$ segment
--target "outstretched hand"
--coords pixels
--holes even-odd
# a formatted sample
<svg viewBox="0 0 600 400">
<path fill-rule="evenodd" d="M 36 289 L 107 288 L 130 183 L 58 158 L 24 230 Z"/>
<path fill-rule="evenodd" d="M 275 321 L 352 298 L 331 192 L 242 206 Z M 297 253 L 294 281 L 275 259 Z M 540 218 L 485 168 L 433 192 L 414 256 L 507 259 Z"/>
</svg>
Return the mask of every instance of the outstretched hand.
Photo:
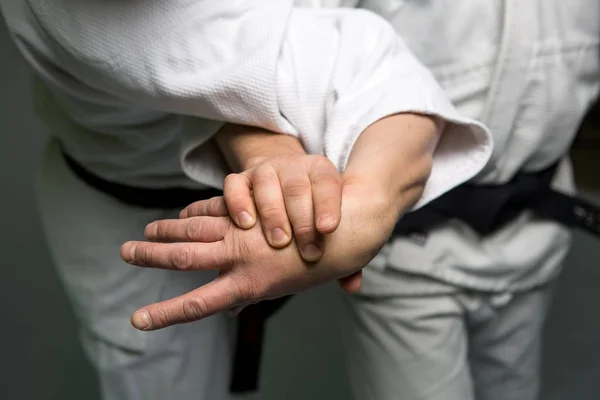
<svg viewBox="0 0 600 400">
<path fill-rule="evenodd" d="M 322 254 L 318 261 L 309 263 L 302 259 L 295 241 L 283 248 L 272 247 L 265 237 L 261 223 L 264 212 L 249 229 L 239 228 L 229 216 L 228 203 L 221 197 L 195 203 L 184 210 L 179 219 L 158 221 L 149 225 L 146 230 L 147 242 L 128 242 L 121 247 L 121 257 L 129 263 L 143 267 L 177 270 L 215 270 L 219 272 L 215 280 L 191 292 L 163 302 L 143 307 L 132 315 L 132 324 L 139 329 L 152 330 L 179 323 L 195 321 L 219 312 L 239 308 L 249 304 L 299 292 L 328 281 L 338 279 L 346 291 L 355 291 L 360 285 L 360 270 L 374 258 L 390 236 L 398 218 L 419 200 L 432 168 L 432 154 L 444 124 L 434 117 L 408 114 L 398 114 L 380 120 L 368 127 L 355 144 L 342 180 L 341 204 L 339 224 L 329 233 L 322 236 L 321 246 Z M 249 201 L 249 186 L 245 186 L 244 201 Z M 258 145 L 263 145 L 265 138 L 257 135 Z M 309 162 L 303 172 L 311 171 Z M 238 215 L 236 205 L 232 217 Z M 246 142 L 242 139 L 235 148 Z M 289 220 L 294 225 L 294 217 Z"/>
<path fill-rule="evenodd" d="M 338 228 L 324 239 L 324 244 L 327 249 L 322 259 L 315 263 L 307 263 L 300 257 L 295 243 L 282 249 L 276 249 L 269 245 L 262 231 L 260 221 L 252 228 L 244 230 L 236 226 L 230 218 L 223 198 L 219 197 L 195 203 L 181 213 L 185 218 L 158 221 L 148 225 L 145 232 L 149 241 L 126 242 L 121 249 L 121 256 L 125 261 L 138 266 L 182 271 L 191 270 L 218 270 L 219 274 L 215 280 L 187 294 L 162 302 L 143 307 L 132 315 L 132 323 L 136 328 L 144 330 L 155 330 L 179 323 L 195 321 L 219 312 L 237 308 L 253 303 L 299 292 L 328 281 L 351 276 L 361 269 L 375 256 L 391 234 L 396 217 L 386 218 L 381 216 L 394 214 L 384 212 L 393 207 L 383 200 L 379 202 L 371 196 L 368 208 L 360 199 L 364 193 L 359 188 L 345 187 L 344 201 L 342 205 L 342 218 Z"/>
</svg>

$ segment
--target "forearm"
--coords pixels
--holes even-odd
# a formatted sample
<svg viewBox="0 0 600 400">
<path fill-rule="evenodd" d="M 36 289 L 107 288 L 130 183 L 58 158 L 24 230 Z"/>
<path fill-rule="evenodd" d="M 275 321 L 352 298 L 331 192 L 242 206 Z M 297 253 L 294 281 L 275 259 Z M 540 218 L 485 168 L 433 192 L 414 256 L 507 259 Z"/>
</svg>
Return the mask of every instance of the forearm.
<svg viewBox="0 0 600 400">
<path fill-rule="evenodd" d="M 344 192 L 360 192 L 369 194 L 369 203 L 377 204 L 377 209 L 397 219 L 419 200 L 431 171 L 433 153 L 441 132 L 444 128 L 444 123 L 440 118 L 406 113 L 394 115 L 378 121 L 363 132 L 357 141 L 351 153 L 347 167 L 343 175 L 344 186 L 352 186 Z M 244 171 L 270 158 L 291 154 L 307 154 L 299 140 L 289 135 L 277 135 L 262 129 L 231 124 L 226 124 L 219 132 L 214 139 L 231 169 L 236 172 Z"/>
<path fill-rule="evenodd" d="M 365 130 L 358 139 L 351 153 L 347 167 L 343 175 L 344 183 L 357 185 L 365 188 L 365 193 L 371 193 L 373 198 L 378 195 L 384 201 L 390 201 L 390 211 L 397 213 L 399 217 L 419 200 L 431 171 L 433 155 L 435 148 L 445 124 L 440 118 L 406 113 L 384 118 Z"/>
<path fill-rule="evenodd" d="M 299 140 L 295 137 L 288 135 L 275 134 L 264 130 L 264 129 L 232 124 L 227 124 L 215 135 L 214 140 L 231 169 L 235 172 L 240 172 L 248 169 L 270 158 L 288 154 L 307 154 Z"/>
<path fill-rule="evenodd" d="M 343 176 L 342 219 L 336 231 L 324 238 L 326 251 L 320 262 L 324 267 L 342 270 L 349 267 L 357 270 L 365 266 L 378 252 L 390 236 L 398 219 L 419 200 L 431 171 L 433 154 L 445 124 L 440 118 L 413 114 L 398 114 L 383 119 L 366 129 L 356 141 Z"/>
<path fill-rule="evenodd" d="M 97 101 L 119 108 L 127 108 L 133 103 L 137 108 L 187 116 L 184 120 L 202 120 L 200 128 L 190 122 L 182 124 L 181 157 L 183 171 L 193 180 L 212 186 L 222 184 L 224 171 L 213 164 L 214 158 L 204 153 L 202 147 L 220 127 L 219 121 L 262 127 L 275 132 L 298 136 L 309 154 L 325 154 L 341 172 L 347 166 L 348 152 L 365 127 L 386 116 L 404 112 L 418 112 L 439 115 L 456 123 L 458 133 L 472 139 L 460 141 L 465 154 L 470 153 L 471 162 L 458 161 L 460 169 L 452 165 L 452 174 L 430 182 L 442 182 L 424 195 L 428 200 L 480 172 L 491 153 L 489 134 L 484 127 L 460 116 L 430 72 L 417 60 L 387 21 L 366 10 L 298 8 L 292 0 L 259 0 L 248 2 L 225 0 L 167 0 L 111 2 L 56 0 L 50 3 L 42 0 L 30 0 L 26 14 L 7 19 L 14 37 L 23 40 L 31 37 L 32 27 L 40 26 L 44 34 L 31 42 L 24 41 L 19 48 L 25 51 L 35 50 L 28 58 L 36 59 L 41 54 L 52 55 L 46 64 L 58 67 L 39 71 L 62 90 L 78 93 L 84 85 Z"/>
</svg>

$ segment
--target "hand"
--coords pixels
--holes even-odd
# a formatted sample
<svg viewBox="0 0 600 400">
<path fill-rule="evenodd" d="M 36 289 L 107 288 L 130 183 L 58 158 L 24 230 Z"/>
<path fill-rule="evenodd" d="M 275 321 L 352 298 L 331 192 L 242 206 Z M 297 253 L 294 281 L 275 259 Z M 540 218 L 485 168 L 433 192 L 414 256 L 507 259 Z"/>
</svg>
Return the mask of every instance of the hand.
<svg viewBox="0 0 600 400">
<path fill-rule="evenodd" d="M 224 198 L 231 217 L 240 228 L 248 229 L 254 226 L 258 215 L 267 241 L 272 247 L 281 248 L 290 244 L 293 236 L 302 257 L 309 262 L 317 261 L 322 255 L 320 234 L 327 234 L 332 232 L 339 226 L 342 188 L 341 176 L 334 166 L 326 157 L 317 155 L 287 154 L 266 160 L 241 173 L 228 175 L 224 183 Z M 185 209 L 182 215 L 186 215 Z"/>
<path fill-rule="evenodd" d="M 270 246 L 261 231 L 260 223 L 247 230 L 238 229 L 229 218 L 225 201 L 221 198 L 196 203 L 185 211 L 181 216 L 202 215 L 178 220 L 160 221 L 150 224 L 146 230 L 147 237 L 158 242 L 128 242 L 121 247 L 121 257 L 126 261 L 139 266 L 172 269 L 216 269 L 220 273 L 214 281 L 187 294 L 164 302 L 144 307 L 132 316 L 132 324 L 140 329 L 152 330 L 178 323 L 200 319 L 217 312 L 242 307 L 246 304 L 297 292 L 332 279 L 341 279 L 343 286 L 361 285 L 359 271 L 373 258 L 388 239 L 398 218 L 418 200 L 431 170 L 431 156 L 443 124 L 435 119 L 413 115 L 398 115 L 380 120 L 367 129 L 356 143 L 343 179 L 341 218 L 338 228 L 323 238 L 325 254 L 318 262 L 311 264 L 304 262 L 299 255 L 295 243 L 283 249 L 277 250 Z M 250 138 L 261 139 L 257 134 Z M 235 134 L 236 139 L 245 138 Z"/>
<path fill-rule="evenodd" d="M 208 201 L 200 201 L 193 203 L 180 212 L 180 219 L 205 216 L 220 217 L 228 217 L 230 212 L 224 201 L 211 199 Z M 358 292 L 362 283 L 362 270 L 358 270 L 352 274 L 338 279 L 338 283 L 343 290 L 350 294 Z M 145 235 L 150 241 L 157 236 L 154 231 L 157 227 L 151 223 L 146 229 Z M 161 233 L 161 237 L 166 241 L 177 240 L 174 238 L 169 238 L 167 233 Z M 193 230 L 198 228 L 193 224 L 187 226 Z M 241 311 L 244 307 L 235 307 L 237 312 Z M 194 233 L 190 232 L 189 237 L 191 242 Z"/>
<path fill-rule="evenodd" d="M 219 216 L 200 216 L 176 220 L 155 221 L 146 228 L 146 236 L 155 242 L 128 242 L 121 247 L 121 256 L 125 261 L 139 266 L 177 270 L 219 270 L 219 275 L 215 280 L 191 292 L 176 298 L 144 307 L 132 315 L 132 324 L 139 329 L 154 330 L 178 323 L 195 321 L 216 313 L 260 301 L 299 292 L 319 284 L 351 275 L 365 266 L 378 252 L 390 235 L 397 217 L 393 215 L 395 207 L 384 198 L 372 195 L 365 202 L 365 193 L 358 187 L 344 186 L 341 221 L 337 229 L 323 239 L 327 250 L 321 260 L 316 263 L 306 263 L 299 255 L 295 243 L 283 249 L 275 249 L 269 245 L 263 234 L 259 220 L 253 228 L 245 230 L 236 227 L 229 217 Z M 209 214 L 226 215 L 226 207 L 222 197 L 195 203 L 194 209 L 197 214 Z"/>
</svg>

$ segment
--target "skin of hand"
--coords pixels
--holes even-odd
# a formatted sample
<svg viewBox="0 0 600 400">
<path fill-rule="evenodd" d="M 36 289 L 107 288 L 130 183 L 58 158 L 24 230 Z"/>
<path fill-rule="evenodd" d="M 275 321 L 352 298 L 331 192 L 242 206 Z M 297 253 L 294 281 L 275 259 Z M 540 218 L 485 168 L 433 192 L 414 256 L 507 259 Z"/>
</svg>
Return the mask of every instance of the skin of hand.
<svg viewBox="0 0 600 400">
<path fill-rule="evenodd" d="M 259 217 L 267 241 L 273 248 L 282 248 L 290 244 L 293 236 L 304 260 L 311 262 L 317 261 L 322 255 L 321 245 L 322 235 L 333 232 L 339 225 L 342 188 L 342 177 L 331 161 L 320 155 L 307 155 L 297 138 L 287 135 L 274 134 L 261 129 L 230 124 L 226 124 L 215 137 L 215 141 L 232 169 L 241 172 L 228 175 L 224 182 L 224 197 L 230 215 L 239 228 L 248 229 L 253 227 Z"/>
<path fill-rule="evenodd" d="M 338 184 L 335 168 L 324 156 L 311 156 L 307 160 L 305 151 L 298 139 L 288 135 L 274 134 L 263 129 L 230 124 L 226 124 L 216 136 L 215 140 L 233 171 L 248 170 L 241 174 L 231 174 L 225 181 L 225 198 L 232 217 L 239 227 L 246 229 L 254 226 L 256 219 L 255 199 L 250 191 L 254 182 L 259 181 L 260 190 L 254 192 L 260 199 L 259 213 L 267 239 L 273 247 L 280 248 L 286 246 L 290 241 L 288 216 L 292 223 L 297 246 L 301 249 L 307 248 L 307 244 L 320 243 L 321 234 L 331 233 L 339 223 Z M 344 174 L 344 181 L 370 185 L 374 191 L 387 190 L 390 197 L 397 199 L 401 215 L 406 211 L 406 204 L 413 205 L 421 195 L 431 168 L 431 157 L 445 123 L 436 117 L 413 114 L 397 114 L 377 121 L 363 132 L 355 145 Z M 359 290 L 362 280 L 360 271 L 339 280 L 340 286 L 349 294 Z M 321 247 L 317 245 L 318 252 L 312 245 L 300 253 L 306 261 L 317 261 L 322 254 Z M 269 232 L 280 228 L 285 232 L 286 238 L 277 243 Z M 243 224 L 238 215 L 250 215 Z M 281 186 L 288 191 L 282 195 L 286 202 L 283 206 Z M 299 200 L 292 192 L 304 193 Z M 312 189 L 312 198 L 308 188 L 309 184 Z M 406 132 L 402 137 L 398 132 Z"/>
<path fill-rule="evenodd" d="M 236 226 L 228 215 L 228 211 L 221 196 L 195 204 L 197 216 L 181 219 L 158 221 L 149 225 L 145 233 L 152 242 L 128 242 L 121 247 L 121 256 L 125 261 L 138 266 L 182 271 L 201 270 L 219 270 L 218 277 L 213 281 L 184 295 L 159 303 L 143 307 L 132 315 L 132 326 L 144 330 L 155 330 L 174 324 L 195 321 L 219 312 L 239 308 L 252 303 L 300 292 L 323 283 L 350 275 L 365 266 L 378 252 L 389 236 L 396 221 L 391 211 L 392 205 L 380 203 L 383 199 L 371 202 L 368 207 L 362 203 L 366 194 L 358 186 L 345 186 L 342 205 L 342 218 L 337 229 L 323 238 L 327 250 L 318 262 L 308 263 L 301 258 L 294 242 L 283 249 L 275 249 L 267 243 L 259 220 L 253 228 L 243 230 Z"/>
<path fill-rule="evenodd" d="M 181 213 L 184 218 L 154 222 L 147 227 L 146 235 L 151 242 L 128 242 L 121 247 L 121 256 L 125 261 L 138 266 L 179 270 L 214 269 L 219 271 L 218 277 L 212 282 L 182 296 L 142 308 L 132 315 L 132 323 L 137 329 L 150 330 L 159 329 L 173 324 L 194 321 L 221 311 L 232 309 L 256 302 L 302 291 L 327 281 L 350 276 L 351 282 L 360 284 L 359 272 L 378 252 L 388 239 L 396 222 L 420 197 L 431 168 L 432 153 L 444 125 L 434 118 L 411 114 L 399 114 L 379 121 L 367 129 L 358 140 L 351 155 L 343 180 L 341 218 L 337 229 L 323 238 L 324 254 L 318 262 L 308 263 L 301 258 L 295 243 L 281 249 L 275 249 L 267 242 L 259 221 L 251 228 L 244 230 L 236 226 L 228 216 L 229 212 L 223 198 L 218 198 L 196 203 Z"/>
</svg>

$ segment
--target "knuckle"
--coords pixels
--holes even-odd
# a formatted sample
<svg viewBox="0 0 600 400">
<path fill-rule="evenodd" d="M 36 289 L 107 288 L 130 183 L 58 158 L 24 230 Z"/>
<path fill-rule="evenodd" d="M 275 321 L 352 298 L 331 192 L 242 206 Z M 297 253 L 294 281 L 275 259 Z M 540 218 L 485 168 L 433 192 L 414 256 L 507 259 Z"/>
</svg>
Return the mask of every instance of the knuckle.
<svg viewBox="0 0 600 400">
<path fill-rule="evenodd" d="M 224 251 L 226 255 L 225 259 L 228 260 L 227 269 L 237 265 L 247 265 L 254 260 L 264 259 L 266 251 L 271 251 L 270 247 L 266 241 L 266 239 L 263 234 L 258 235 L 253 239 L 249 240 L 247 235 L 242 231 L 238 229 L 234 229 L 231 234 L 228 246 L 224 247 Z"/>
<path fill-rule="evenodd" d="M 162 237 L 166 237 L 168 234 L 168 228 L 164 222 L 165 221 L 160 221 L 156 222 L 155 233 L 156 231 L 156 237 L 160 238 Z"/>
<path fill-rule="evenodd" d="M 286 217 L 286 212 L 284 208 L 280 207 L 275 204 L 269 204 L 263 205 L 260 209 L 260 214 L 262 218 L 267 224 L 272 223 L 276 224 L 282 220 Z"/>
<path fill-rule="evenodd" d="M 313 226 L 306 223 L 301 223 L 301 224 L 294 226 L 294 232 L 295 236 L 305 237 L 304 238 L 312 236 L 314 233 L 314 228 Z"/>
<path fill-rule="evenodd" d="M 234 260 L 244 260 L 251 256 L 252 252 L 252 248 L 251 250 L 252 245 L 248 242 L 244 240 L 240 240 L 236 243 L 237 245 L 233 247 L 232 252 L 233 253 L 231 259 Z"/>
<path fill-rule="evenodd" d="M 187 270 L 192 268 L 193 264 L 193 257 L 192 250 L 187 246 L 175 250 L 171 253 L 170 258 L 171 265 L 176 269 L 181 270 Z"/>
<path fill-rule="evenodd" d="M 200 206 L 200 202 L 198 201 L 188 205 L 186 208 L 184 208 L 180 214 L 180 217 L 189 218 L 197 216 L 199 214 Z"/>
<path fill-rule="evenodd" d="M 235 185 L 238 180 L 239 182 L 240 176 L 240 175 L 236 173 L 231 173 L 227 175 L 224 180 L 224 187 L 227 188 L 232 185 Z"/>
<path fill-rule="evenodd" d="M 204 317 L 209 313 L 209 307 L 207 302 L 205 298 L 201 296 L 198 296 L 192 299 L 185 300 L 182 305 L 182 313 L 183 317 L 186 322 L 192 322 Z"/>
<path fill-rule="evenodd" d="M 187 210 L 186 217 L 191 218 L 189 217 L 194 217 L 199 215 L 200 205 L 197 203 L 193 203 L 184 210 L 184 211 Z"/>
<path fill-rule="evenodd" d="M 322 184 L 330 185 L 341 186 L 341 177 L 336 171 L 335 173 L 325 172 L 316 172 L 311 175 L 311 179 L 314 184 L 319 185 L 324 185 Z"/>
<path fill-rule="evenodd" d="M 197 240 L 198 238 L 202 237 L 202 233 L 203 227 L 199 220 L 195 219 L 190 221 L 189 221 L 187 225 L 186 224 L 185 232 L 186 238 L 191 241 Z"/>
<path fill-rule="evenodd" d="M 247 195 L 238 191 L 233 192 L 226 193 L 226 197 L 228 204 L 229 208 L 233 208 L 233 213 L 238 209 L 244 208 L 245 203 L 246 203 L 252 199 L 249 196 L 249 191 Z"/>
<path fill-rule="evenodd" d="M 142 263 L 146 265 L 151 264 L 155 261 L 156 257 L 154 247 L 150 246 L 139 246 L 135 249 L 136 255 L 135 253 L 135 258 L 137 259 Z"/>
<path fill-rule="evenodd" d="M 253 177 L 255 182 L 259 184 L 261 183 L 268 182 L 275 179 L 278 179 L 277 174 L 275 170 L 272 165 L 266 164 L 262 164 L 257 167 Z"/>
<path fill-rule="evenodd" d="M 156 325 L 160 327 L 169 325 L 171 321 L 171 314 L 166 307 L 161 306 L 155 310 L 152 316 L 153 325 Z"/>
<path fill-rule="evenodd" d="M 219 197 L 213 197 L 213 198 L 209 200 L 208 208 L 209 210 L 209 215 L 223 215 L 223 214 L 227 215 L 227 208 L 223 201 L 223 198 Z"/>
<path fill-rule="evenodd" d="M 337 169 L 331 160 L 324 156 L 317 155 L 313 162 L 311 170 L 311 176 L 322 177 L 325 179 L 337 181 L 341 180 L 341 176 Z"/>
<path fill-rule="evenodd" d="M 315 166 L 323 168 L 331 169 L 336 170 L 335 166 L 332 161 L 325 156 L 323 155 L 312 155 L 313 161 Z"/>
<path fill-rule="evenodd" d="M 299 177 L 286 180 L 283 184 L 283 190 L 285 198 L 292 198 L 305 196 L 310 194 L 311 190 L 310 186 L 310 182 L 307 177 Z"/>
</svg>

